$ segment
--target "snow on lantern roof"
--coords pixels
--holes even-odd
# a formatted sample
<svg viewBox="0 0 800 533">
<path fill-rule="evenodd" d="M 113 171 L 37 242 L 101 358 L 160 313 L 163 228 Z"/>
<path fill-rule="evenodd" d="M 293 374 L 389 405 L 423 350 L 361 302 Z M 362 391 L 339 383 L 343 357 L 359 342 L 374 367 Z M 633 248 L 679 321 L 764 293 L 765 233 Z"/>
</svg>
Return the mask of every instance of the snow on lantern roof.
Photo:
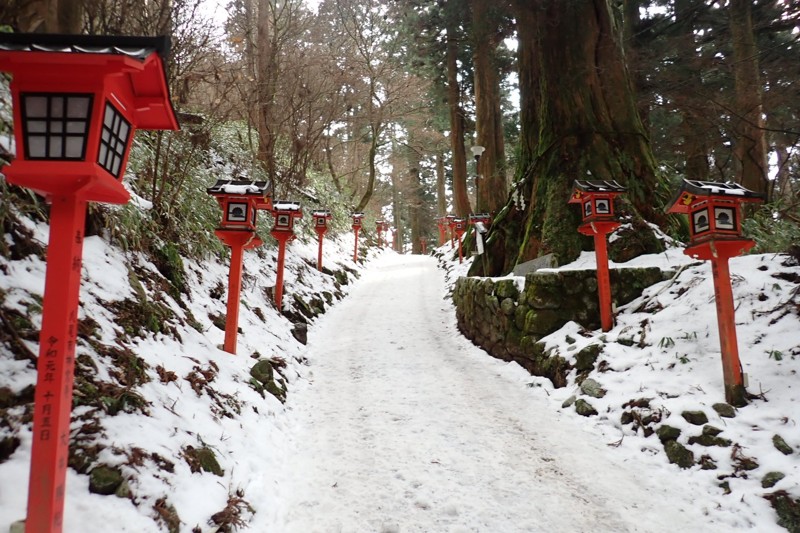
<svg viewBox="0 0 800 533">
<path fill-rule="evenodd" d="M 317 210 L 312 212 L 312 216 L 317 217 L 324 217 L 328 218 L 332 216 L 331 215 L 330 211 L 326 210 Z"/>
<path fill-rule="evenodd" d="M 300 202 L 282 201 L 274 201 L 273 204 L 273 211 L 300 211 L 301 207 Z"/>
<path fill-rule="evenodd" d="M 735 183 L 729 182 L 712 182 L 684 179 L 680 187 L 667 205 L 665 211 L 669 213 L 687 213 L 695 205 L 707 201 L 709 197 L 727 197 L 727 201 L 752 202 L 763 202 L 764 196 Z"/>
<path fill-rule="evenodd" d="M 267 185 L 267 181 L 236 180 L 228 179 L 217 180 L 214 186 L 207 189 L 208 193 L 214 195 L 227 195 L 256 196 L 263 197 L 266 193 Z"/>
<path fill-rule="evenodd" d="M 625 192 L 627 189 L 614 180 L 609 181 L 607 180 L 574 180 L 574 187 L 579 190 L 584 192 L 621 193 Z"/>
<path fill-rule="evenodd" d="M 356 212 L 351 215 L 354 218 L 362 218 L 364 217 L 364 213 L 362 212 Z"/>
</svg>

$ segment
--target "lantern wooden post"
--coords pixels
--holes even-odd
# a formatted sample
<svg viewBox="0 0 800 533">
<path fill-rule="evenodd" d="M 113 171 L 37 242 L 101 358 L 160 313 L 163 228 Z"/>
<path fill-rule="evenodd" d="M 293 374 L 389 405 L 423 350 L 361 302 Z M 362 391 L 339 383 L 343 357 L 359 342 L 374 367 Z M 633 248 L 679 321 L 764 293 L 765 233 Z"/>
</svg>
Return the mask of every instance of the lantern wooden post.
<svg viewBox="0 0 800 533">
<path fill-rule="evenodd" d="M 327 225 L 332 216 L 330 212 L 326 210 L 318 210 L 311 213 L 314 220 L 314 228 L 318 236 L 318 256 L 317 267 L 319 271 L 322 271 L 323 255 L 323 242 L 324 236 L 327 231 L 328 227 Z"/>
<path fill-rule="evenodd" d="M 131 197 L 121 183 L 135 129 L 178 130 L 177 120 L 169 98 L 162 58 L 169 46 L 166 38 L 1 33 L 0 38 L 0 71 L 11 73 L 16 158 L 2 170 L 8 182 L 31 189 L 47 198 L 51 205 L 50 229 L 34 403 L 31 461 L 25 529 L 27 533 L 58 533 L 62 532 L 74 375 L 74 366 L 86 208 L 89 201 L 123 204 Z"/>
<path fill-rule="evenodd" d="M 438 234 L 438 246 L 443 246 L 447 238 L 446 236 L 447 226 L 447 222 L 445 217 L 440 217 L 436 219 Z"/>
<path fill-rule="evenodd" d="M 379 247 L 383 248 L 384 244 L 384 239 L 383 235 L 384 229 L 384 220 L 380 219 L 376 221 L 376 240 Z"/>
<path fill-rule="evenodd" d="M 743 203 L 764 201 L 760 195 L 737 184 L 684 180 L 667 209 L 668 213 L 680 213 L 689 215 L 690 237 L 689 246 L 683 251 L 686 255 L 711 262 L 714 286 L 726 401 L 733 406 L 742 406 L 747 404 L 746 386 L 739 357 L 735 323 L 734 303 L 729 270 L 729 259 L 747 251 L 755 245 L 754 241 L 742 237 L 741 215 Z"/>
<path fill-rule="evenodd" d="M 222 242 L 231 249 L 231 256 L 228 281 L 228 296 L 226 310 L 225 338 L 223 348 L 227 353 L 236 354 L 237 348 L 238 324 L 242 278 L 244 250 L 260 246 L 264 243 L 256 234 L 256 218 L 259 209 L 270 209 L 271 200 L 267 192 L 267 181 L 258 182 L 239 179 L 221 179 L 206 191 L 216 198 L 222 210 L 222 220 L 215 233 Z"/>
<path fill-rule="evenodd" d="M 286 243 L 294 238 L 293 228 L 295 219 L 303 217 L 299 202 L 290 202 L 282 201 L 274 203 L 272 211 L 274 218 L 274 225 L 271 231 L 271 235 L 278 241 L 278 254 L 276 271 L 275 304 L 280 313 L 282 311 L 282 301 Z"/>
<path fill-rule="evenodd" d="M 359 212 L 352 214 L 352 228 L 354 232 L 354 250 L 353 259 L 354 263 L 358 263 L 358 241 L 359 231 L 362 225 L 364 214 Z"/>
<path fill-rule="evenodd" d="M 425 238 L 421 238 L 420 241 L 421 249 L 421 253 L 422 255 L 426 255 L 427 253 L 427 241 Z"/>
<path fill-rule="evenodd" d="M 620 223 L 614 219 L 614 198 L 627 190 L 615 181 L 593 181 L 575 180 L 574 185 L 574 190 L 568 203 L 581 203 L 583 222 L 578 231 L 582 234 L 593 237 L 596 257 L 599 307 L 602 331 L 609 331 L 613 326 L 613 315 L 606 240 L 607 235 L 619 227 Z"/>
<path fill-rule="evenodd" d="M 451 247 L 451 249 L 454 249 L 454 232 L 456 216 L 454 215 L 447 215 L 445 218 L 449 232 L 449 236 Z"/>
</svg>

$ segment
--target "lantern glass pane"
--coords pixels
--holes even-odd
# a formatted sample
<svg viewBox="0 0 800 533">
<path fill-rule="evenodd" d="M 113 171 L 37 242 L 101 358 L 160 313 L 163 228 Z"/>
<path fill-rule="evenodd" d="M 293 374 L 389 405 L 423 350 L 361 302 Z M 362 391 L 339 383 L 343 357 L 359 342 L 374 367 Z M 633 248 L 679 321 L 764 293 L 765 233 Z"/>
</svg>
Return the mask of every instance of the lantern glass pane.
<svg viewBox="0 0 800 533">
<path fill-rule="evenodd" d="M 42 158 L 46 157 L 46 138 L 42 136 L 28 136 L 28 156 L 31 158 Z"/>
<path fill-rule="evenodd" d="M 715 207 L 715 226 L 717 230 L 732 231 L 736 230 L 735 212 L 733 208 Z"/>
<path fill-rule="evenodd" d="M 606 215 L 610 214 L 610 203 L 608 199 L 603 198 L 601 199 L 595 199 L 595 210 L 598 215 Z"/>
<path fill-rule="evenodd" d="M 45 133 L 46 131 L 47 125 L 46 121 L 36 120 L 28 120 L 26 124 L 28 133 Z"/>
<path fill-rule="evenodd" d="M 81 158 L 83 153 L 84 145 L 84 138 L 82 137 L 70 136 L 66 138 L 66 157 L 71 159 L 76 158 Z"/>
<path fill-rule="evenodd" d="M 85 96 L 79 96 L 77 97 L 69 97 L 67 103 L 67 118 L 87 119 L 90 111 L 90 98 Z"/>
<path fill-rule="evenodd" d="M 243 203 L 229 203 L 227 207 L 227 217 L 228 222 L 247 222 L 247 204 Z"/>
<path fill-rule="evenodd" d="M 106 103 L 100 141 L 100 146 L 98 152 L 98 164 L 114 176 L 119 178 L 124 169 L 122 167 L 122 163 L 130 137 L 131 127 L 122 114 L 112 105 L 108 101 Z"/>
<path fill-rule="evenodd" d="M 61 96 L 51 98 L 51 103 L 50 116 L 54 118 L 64 118 L 64 97 Z"/>
<path fill-rule="evenodd" d="M 86 134 L 86 123 L 79 121 L 67 121 L 67 133 L 80 134 Z"/>
<path fill-rule="evenodd" d="M 88 122 L 91 111 L 92 94 L 55 94 L 24 94 L 20 97 L 22 102 L 23 134 L 26 157 L 31 159 L 82 160 L 85 156 L 85 142 L 88 131 Z M 70 115 L 69 121 L 66 115 Z"/>
<path fill-rule="evenodd" d="M 692 213 L 692 222 L 695 234 L 703 233 L 710 230 L 709 214 L 708 209 L 703 209 Z"/>
<path fill-rule="evenodd" d="M 38 118 L 47 116 L 47 97 L 43 96 L 24 96 L 24 104 L 26 111 L 26 116 L 31 117 Z"/>
<path fill-rule="evenodd" d="M 48 143 L 48 156 L 51 158 L 60 159 L 64 157 L 63 150 L 63 137 L 57 136 L 59 137 L 51 136 Z"/>
<path fill-rule="evenodd" d="M 121 163 L 121 159 L 118 155 L 114 155 L 112 159 L 111 168 L 111 173 L 116 176 L 119 175 Z"/>
<path fill-rule="evenodd" d="M 107 154 L 108 150 L 106 146 L 107 145 L 101 144 L 99 148 L 98 157 L 98 161 L 105 161 L 107 157 Z"/>
</svg>

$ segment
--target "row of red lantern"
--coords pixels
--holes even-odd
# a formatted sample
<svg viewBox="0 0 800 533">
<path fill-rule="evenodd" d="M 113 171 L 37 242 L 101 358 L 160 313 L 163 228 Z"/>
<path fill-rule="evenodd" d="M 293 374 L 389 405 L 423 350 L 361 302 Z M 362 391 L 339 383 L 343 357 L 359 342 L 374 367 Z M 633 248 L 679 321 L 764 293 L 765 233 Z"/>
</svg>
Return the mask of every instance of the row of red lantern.
<svg viewBox="0 0 800 533">
<path fill-rule="evenodd" d="M 463 257 L 462 238 L 466 230 L 468 224 L 474 226 L 476 230 L 476 246 L 478 255 L 483 253 L 483 235 L 487 232 L 492 219 L 490 215 L 485 213 L 471 214 L 467 219 L 459 218 L 454 215 L 449 215 L 437 218 L 436 220 L 439 232 L 439 245 L 442 246 L 447 239 L 447 232 L 449 229 L 451 248 L 454 248 L 454 240 L 458 240 L 459 260 L 463 264 Z"/>
<path fill-rule="evenodd" d="M 50 226 L 34 405 L 31 464 L 25 532 L 30 533 L 60 533 L 62 529 L 72 400 L 82 254 L 87 202 L 94 201 L 123 204 L 131 198 L 122 181 L 135 129 L 178 130 L 178 122 L 169 97 L 164 67 L 169 41 L 165 38 L 0 33 L 0 71 L 12 74 L 11 82 L 16 158 L 2 170 L 8 182 L 35 190 L 50 202 Z"/>
<path fill-rule="evenodd" d="M 733 298 L 728 265 L 728 260 L 752 248 L 755 241 L 744 238 L 742 232 L 742 208 L 744 204 L 763 201 L 762 196 L 737 184 L 684 180 L 666 209 L 668 213 L 685 214 L 689 216 L 690 242 L 684 253 L 693 257 L 711 261 L 718 321 L 726 402 L 740 407 L 746 400 L 744 377 L 739 358 L 735 327 Z M 590 181 L 576 180 L 569 203 L 581 203 L 582 221 L 579 232 L 594 237 L 597 267 L 598 287 L 602 329 L 609 332 L 613 323 L 606 243 L 606 235 L 621 225 L 614 217 L 614 199 L 627 190 L 615 181 Z"/>
</svg>

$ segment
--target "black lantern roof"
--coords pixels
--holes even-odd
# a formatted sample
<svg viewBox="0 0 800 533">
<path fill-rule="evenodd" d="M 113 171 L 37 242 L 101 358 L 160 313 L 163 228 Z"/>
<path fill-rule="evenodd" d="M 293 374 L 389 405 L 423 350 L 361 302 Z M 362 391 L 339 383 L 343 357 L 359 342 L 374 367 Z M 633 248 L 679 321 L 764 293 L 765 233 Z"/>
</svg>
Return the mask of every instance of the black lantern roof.
<svg viewBox="0 0 800 533">
<path fill-rule="evenodd" d="M 713 182 L 684 179 L 678 193 L 686 191 L 699 196 L 705 196 L 716 195 L 731 196 L 745 198 L 763 198 L 763 196 L 738 184 L 730 182 Z"/>
<path fill-rule="evenodd" d="M 667 205 L 665 211 L 669 213 L 686 213 L 695 205 L 706 200 L 711 197 L 724 198 L 725 201 L 754 202 L 762 202 L 765 196 L 755 192 L 735 183 L 729 182 L 713 182 L 684 179 L 680 187 Z"/>
<path fill-rule="evenodd" d="M 266 190 L 268 185 L 266 181 L 237 180 L 231 179 L 220 179 L 213 186 L 207 189 L 208 194 L 219 195 L 256 196 L 262 197 L 266 194 Z"/>
<path fill-rule="evenodd" d="M 143 61 L 152 54 L 157 52 L 163 57 L 168 56 L 170 45 L 169 38 L 165 36 L 156 37 L 51 34 L 13 33 L 0 33 L 0 50 L 5 51 L 36 52 L 47 52 L 89 54 L 108 54 L 123 55 Z"/>
<path fill-rule="evenodd" d="M 614 180 L 609 181 L 607 180 L 574 180 L 574 187 L 580 191 L 592 193 L 624 193 L 627 189 Z"/>
</svg>

